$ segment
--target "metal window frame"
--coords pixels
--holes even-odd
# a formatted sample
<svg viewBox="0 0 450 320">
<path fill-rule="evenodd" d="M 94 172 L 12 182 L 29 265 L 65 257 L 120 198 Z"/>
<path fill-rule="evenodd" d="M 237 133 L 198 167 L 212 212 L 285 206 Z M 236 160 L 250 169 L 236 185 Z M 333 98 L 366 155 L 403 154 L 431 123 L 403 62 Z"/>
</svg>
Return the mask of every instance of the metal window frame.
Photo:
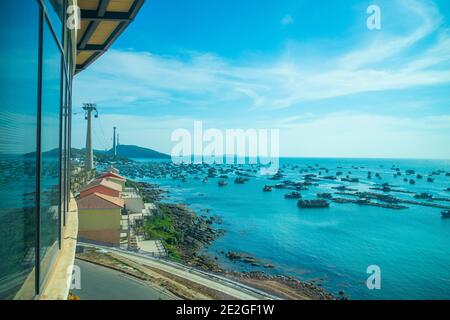
<svg viewBox="0 0 450 320">
<path fill-rule="evenodd" d="M 67 165 L 62 163 L 62 144 L 64 138 L 64 143 L 68 142 L 68 149 L 70 149 L 70 131 L 66 126 L 63 133 L 62 126 L 63 120 L 67 124 L 71 118 L 63 109 L 67 109 L 68 102 L 71 104 L 71 93 L 72 78 L 69 74 L 66 56 L 66 52 L 64 51 L 65 29 L 64 18 L 61 25 L 62 41 L 62 45 L 47 13 L 47 9 L 43 0 L 36 0 L 39 8 L 38 49 L 38 81 L 37 104 L 36 151 L 36 170 L 35 221 L 36 225 L 35 262 L 35 298 L 39 297 L 42 288 L 47 280 L 43 279 L 41 286 L 41 255 L 40 251 L 41 243 L 41 189 L 42 157 L 42 98 L 43 76 L 43 52 L 44 22 L 49 29 L 53 39 L 60 53 L 61 62 L 60 67 L 60 88 L 59 129 L 59 165 L 59 198 L 58 208 L 59 212 L 58 219 L 58 250 L 61 250 L 62 232 L 62 225 L 65 224 L 65 211 L 67 199 L 66 192 L 62 193 L 62 178 L 63 174 L 69 177 L 68 172 L 62 172 L 63 167 L 67 169 Z M 63 4 L 64 8 L 64 17 L 66 12 L 67 0 L 64 0 Z M 67 93 L 63 92 L 63 80 L 66 84 L 65 89 Z"/>
<path fill-rule="evenodd" d="M 35 255 L 35 296 L 38 296 L 40 292 L 40 213 L 41 175 L 41 129 L 42 107 L 42 64 L 43 30 L 43 21 L 44 13 L 42 3 L 38 1 L 39 8 L 38 49 L 38 81 L 37 104 L 36 149 L 36 185 L 35 202 L 36 232 Z"/>
</svg>

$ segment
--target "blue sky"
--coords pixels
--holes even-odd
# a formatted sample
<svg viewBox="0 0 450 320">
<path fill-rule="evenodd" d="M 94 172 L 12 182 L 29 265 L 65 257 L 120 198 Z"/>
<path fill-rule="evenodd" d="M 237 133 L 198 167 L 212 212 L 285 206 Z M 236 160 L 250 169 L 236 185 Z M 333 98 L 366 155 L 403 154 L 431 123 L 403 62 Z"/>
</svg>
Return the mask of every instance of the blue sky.
<svg viewBox="0 0 450 320">
<path fill-rule="evenodd" d="M 170 139 L 172 131 L 178 128 L 192 130 L 194 120 L 202 120 L 205 128 L 231 129 L 235 128 L 280 129 L 281 156 L 335 157 L 450 158 L 450 0 L 434 0 L 313 1 L 307 0 L 265 1 L 205 0 L 147 0 L 136 19 L 106 54 L 75 78 L 74 112 L 81 111 L 81 102 L 97 102 L 101 117 L 94 122 L 94 145 L 101 149 L 111 146 L 112 126 L 118 125 L 121 143 L 140 145 L 169 153 L 174 144 Z M 367 7 L 373 3 L 381 7 L 382 30 L 370 30 L 366 27 Z M 80 113 L 74 117 L 74 146 L 82 146 L 85 138 L 85 121 Z"/>
</svg>

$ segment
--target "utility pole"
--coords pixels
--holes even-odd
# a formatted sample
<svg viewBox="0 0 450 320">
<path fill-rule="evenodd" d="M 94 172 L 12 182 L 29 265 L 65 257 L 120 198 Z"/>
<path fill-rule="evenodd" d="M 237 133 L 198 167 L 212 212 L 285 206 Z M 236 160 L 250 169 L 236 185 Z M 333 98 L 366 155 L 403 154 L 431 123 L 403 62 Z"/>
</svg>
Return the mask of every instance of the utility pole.
<svg viewBox="0 0 450 320">
<path fill-rule="evenodd" d="M 86 171 L 90 171 L 94 169 L 93 159 L 92 136 L 92 121 L 91 117 L 93 111 L 96 119 L 98 116 L 98 112 L 96 106 L 96 104 L 90 103 L 85 103 L 83 104 L 83 108 L 85 111 L 85 120 L 87 120 L 87 125 L 86 144 L 85 167 Z"/>
<path fill-rule="evenodd" d="M 114 129 L 113 138 L 113 153 L 114 157 L 117 156 L 117 152 L 116 139 L 116 131 L 117 127 L 114 126 L 113 129 Z"/>
</svg>

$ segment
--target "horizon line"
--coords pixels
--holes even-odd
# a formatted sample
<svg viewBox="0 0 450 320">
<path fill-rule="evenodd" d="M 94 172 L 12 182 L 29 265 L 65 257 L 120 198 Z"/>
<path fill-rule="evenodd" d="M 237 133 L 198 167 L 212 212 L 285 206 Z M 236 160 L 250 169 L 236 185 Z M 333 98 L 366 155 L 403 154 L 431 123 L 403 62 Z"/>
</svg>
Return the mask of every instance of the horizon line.
<svg viewBox="0 0 450 320">
<path fill-rule="evenodd" d="M 277 158 L 292 158 L 315 159 L 371 159 L 394 160 L 427 160 L 446 161 L 450 161 L 450 158 L 426 157 L 413 157 L 391 156 L 331 156 L 316 156 L 294 155 L 281 155 Z M 136 144 L 126 144 L 122 143 L 121 145 L 135 146 L 150 149 L 157 152 L 165 154 L 171 157 L 170 153 L 165 153 L 167 152 L 157 150 L 152 147 L 141 146 Z M 228 155 L 224 155 L 210 156 L 205 156 L 208 157 L 225 157 L 230 156 L 244 158 L 248 158 L 248 155 Z M 206 157 L 202 155 L 191 154 L 183 156 L 184 157 Z M 76 147 L 72 146 L 72 148 L 82 149 L 86 147 Z M 94 148 L 95 150 L 99 150 L 103 151 L 103 149 L 98 149 Z M 271 156 L 266 156 L 266 158 L 271 158 Z"/>
</svg>

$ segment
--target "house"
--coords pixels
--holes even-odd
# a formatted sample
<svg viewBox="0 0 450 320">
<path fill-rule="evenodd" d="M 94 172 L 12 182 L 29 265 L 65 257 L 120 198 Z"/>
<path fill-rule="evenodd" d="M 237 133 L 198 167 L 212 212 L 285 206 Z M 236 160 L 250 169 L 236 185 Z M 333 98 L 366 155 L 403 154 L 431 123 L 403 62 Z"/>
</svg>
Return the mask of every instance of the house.
<svg viewBox="0 0 450 320">
<path fill-rule="evenodd" d="M 103 178 L 99 178 L 92 181 L 84 188 L 80 191 L 80 198 L 82 198 L 90 194 L 94 193 L 98 193 L 110 196 L 119 198 L 121 195 L 122 190 L 122 186 L 121 185 L 111 181 L 109 181 Z"/>
<path fill-rule="evenodd" d="M 131 212 L 132 213 L 142 213 L 142 210 L 145 209 L 144 202 L 141 196 L 132 188 L 126 188 L 122 194 L 122 199 L 124 200 L 125 204 L 125 208 Z"/>
<path fill-rule="evenodd" d="M 101 175 L 100 178 L 107 179 L 105 180 L 110 181 L 121 185 L 123 189 L 124 188 L 125 188 L 126 179 L 118 174 L 117 174 L 113 172 L 108 172 Z"/>
<path fill-rule="evenodd" d="M 100 176 L 103 177 L 111 177 L 123 180 L 125 180 L 127 179 L 115 172 L 110 171 L 105 173 L 104 173 Z"/>
<path fill-rule="evenodd" d="M 91 193 L 77 200 L 79 221 L 79 225 L 78 238 L 81 240 L 86 240 L 110 246 L 120 246 L 120 230 L 121 212 L 124 207 L 124 200 L 119 198 L 99 193 Z"/>
</svg>

